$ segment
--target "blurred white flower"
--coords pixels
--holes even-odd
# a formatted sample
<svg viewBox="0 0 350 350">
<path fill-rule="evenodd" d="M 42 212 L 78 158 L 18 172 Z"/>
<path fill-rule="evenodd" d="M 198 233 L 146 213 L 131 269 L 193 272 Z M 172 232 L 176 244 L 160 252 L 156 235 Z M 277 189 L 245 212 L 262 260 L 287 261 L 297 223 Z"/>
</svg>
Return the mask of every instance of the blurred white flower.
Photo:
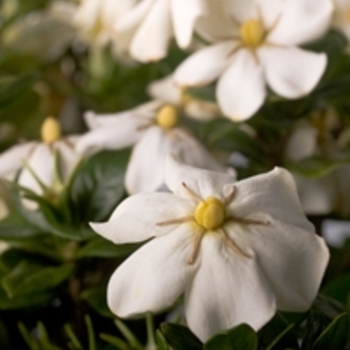
<svg viewBox="0 0 350 350">
<path fill-rule="evenodd" d="M 212 7 L 208 12 L 208 16 L 198 21 L 198 30 L 212 45 L 198 51 L 185 60 L 175 71 L 175 82 L 181 86 L 200 86 L 209 84 L 218 79 L 216 94 L 219 105 L 226 116 L 235 121 L 242 121 L 252 116 L 262 105 L 266 96 L 266 84 L 279 95 L 289 99 L 299 98 L 309 93 L 319 81 L 326 67 L 327 59 L 326 54 L 312 53 L 296 46 L 319 38 L 327 29 L 329 25 L 333 8 L 331 0 L 223 0 L 220 2 L 216 1 L 208 2 Z"/>
<path fill-rule="evenodd" d="M 30 13 L 25 16 L 21 17 L 5 28 L 2 34 L 2 39 L 5 46 L 6 50 L 33 54 L 41 57 L 47 60 L 53 60 L 60 56 L 72 42 L 75 36 L 75 31 L 70 19 L 74 12 L 75 6 L 65 1 L 53 1 L 49 7 L 42 11 L 37 11 Z"/>
<path fill-rule="evenodd" d="M 85 117 L 91 131 L 81 137 L 76 146 L 77 151 L 84 154 L 91 154 L 103 149 L 116 150 L 134 146 L 129 162 L 124 183 L 129 193 L 145 192 L 159 189 L 164 183 L 164 166 L 166 157 L 170 152 L 180 156 L 189 164 L 204 168 L 216 170 L 223 170 L 223 166 L 216 161 L 205 148 L 190 132 L 178 126 L 179 118 L 179 111 L 175 106 L 164 101 L 155 100 L 130 110 L 110 115 L 97 115 L 92 112 L 88 112 Z"/>
<path fill-rule="evenodd" d="M 91 223 L 92 228 L 103 237 L 117 244 L 143 241 L 152 239 L 125 261 L 114 273 L 109 282 L 107 296 L 109 308 L 119 317 L 130 317 L 148 312 L 158 312 L 173 305 L 181 294 L 185 293 L 185 317 L 190 328 L 200 339 L 205 340 L 215 333 L 245 322 L 257 330 L 271 319 L 277 309 L 285 311 L 302 312 L 308 309 L 315 298 L 329 258 L 329 253 L 323 239 L 315 234 L 313 225 L 304 217 L 296 192 L 295 184 L 290 174 L 282 168 L 238 182 L 228 174 L 206 171 L 190 167 L 181 163 L 174 158 L 168 157 L 165 180 L 172 193 L 150 193 L 131 196 L 119 205 L 107 223 Z"/>
<path fill-rule="evenodd" d="M 166 56 L 170 39 L 175 37 L 178 44 L 181 48 L 185 48 L 190 45 L 194 26 L 199 17 L 206 13 L 207 5 L 207 0 L 140 0 L 121 20 L 117 22 L 116 27 L 117 32 L 123 34 L 128 35 L 130 39 L 129 53 L 135 59 L 142 62 L 155 61 L 162 59 Z"/>
<path fill-rule="evenodd" d="M 349 0 L 333 0 L 334 6 L 334 8 L 333 25 L 341 31 L 347 36 L 348 40 L 350 40 L 350 4 Z"/>
<path fill-rule="evenodd" d="M 293 174 L 298 188 L 301 202 L 305 212 L 310 215 L 324 215 L 335 212 L 346 217 L 350 214 L 350 196 L 347 189 L 350 173 L 350 165 L 343 165 L 320 174 L 314 177 L 305 177 L 296 173 Z M 286 145 L 285 154 L 287 158 L 297 164 L 299 162 L 311 157 L 317 156 L 326 157 L 331 154 L 328 153 L 340 150 L 350 144 L 350 135 L 349 130 L 344 130 L 340 135 L 337 140 L 332 136 L 332 131 L 340 128 L 333 110 L 327 110 L 325 115 L 316 115 L 308 120 L 304 120 L 297 124 L 290 136 Z"/>
<path fill-rule="evenodd" d="M 167 77 L 154 81 L 149 84 L 147 89 L 150 96 L 155 99 L 160 100 L 165 102 L 176 106 L 183 109 L 186 114 L 191 117 L 195 119 L 202 120 L 208 120 L 212 119 L 221 115 L 221 112 L 217 104 L 217 103 L 211 101 L 203 100 L 196 99 L 187 94 L 183 89 L 176 85 L 172 75 L 167 76 Z"/>
<path fill-rule="evenodd" d="M 139 0 L 82 0 L 80 5 L 77 9 L 73 19 L 74 24 L 79 28 L 82 39 L 93 45 L 102 46 L 108 43 L 112 43 L 116 51 L 121 51 L 126 50 L 129 41 L 128 36 L 122 35 L 117 33 L 114 28 L 116 22 L 124 17 L 137 2 Z"/>
<path fill-rule="evenodd" d="M 61 137 L 61 133 L 60 126 L 54 118 L 47 118 L 42 126 L 42 142 L 33 141 L 13 146 L 8 150 L 0 154 L 0 176 L 7 179 L 14 180 L 19 170 L 20 170 L 17 181 L 19 185 L 28 189 L 39 195 L 54 195 L 60 192 L 80 159 L 80 155 L 76 153 L 74 147 L 77 140 L 77 136 Z M 24 201 L 23 203 L 30 209 L 36 209 L 37 207 L 33 201 Z"/>
</svg>

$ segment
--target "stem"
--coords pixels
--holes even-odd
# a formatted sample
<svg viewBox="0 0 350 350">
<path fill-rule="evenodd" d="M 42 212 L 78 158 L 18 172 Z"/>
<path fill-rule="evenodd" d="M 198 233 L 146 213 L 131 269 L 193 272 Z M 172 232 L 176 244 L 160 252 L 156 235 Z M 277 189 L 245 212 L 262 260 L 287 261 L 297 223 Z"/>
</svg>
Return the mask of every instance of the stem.
<svg viewBox="0 0 350 350">
<path fill-rule="evenodd" d="M 155 339 L 154 328 L 154 324 L 153 317 L 152 313 L 147 313 L 146 316 L 147 337 L 147 344 L 145 349 L 148 350 L 157 350 L 157 347 Z"/>
</svg>

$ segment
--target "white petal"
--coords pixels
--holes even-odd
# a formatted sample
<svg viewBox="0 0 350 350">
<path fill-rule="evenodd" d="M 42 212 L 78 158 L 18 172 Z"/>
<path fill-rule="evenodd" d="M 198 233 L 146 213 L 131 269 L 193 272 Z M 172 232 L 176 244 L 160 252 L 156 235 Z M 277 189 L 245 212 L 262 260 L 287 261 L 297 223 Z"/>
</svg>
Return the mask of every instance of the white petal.
<svg viewBox="0 0 350 350">
<path fill-rule="evenodd" d="M 317 84 L 321 78 L 325 70 L 327 63 L 327 55 L 315 53 L 294 47 L 285 48 L 273 47 L 262 47 L 259 51 L 259 57 L 262 61 L 265 69 L 266 78 L 269 85 L 274 91 L 284 97 L 293 99 L 301 97 L 308 94 Z"/>
<path fill-rule="evenodd" d="M 186 293 L 186 304 L 185 309 L 186 317 L 189 327 L 201 340 L 205 341 L 216 333 L 233 327 L 241 323 L 247 323 L 255 329 L 259 329 L 272 318 L 276 309 L 274 296 L 263 273 L 254 259 L 243 258 L 235 254 L 225 245 L 223 240 L 214 235 L 206 235 L 202 241 L 200 255 L 200 266 L 189 289 Z"/>
<path fill-rule="evenodd" d="M 164 173 L 165 161 L 167 154 L 171 153 L 172 149 L 172 141 L 165 131 L 159 127 L 153 126 L 148 129 L 134 148 L 127 169 L 125 180 L 125 184 L 128 191 L 130 194 L 141 192 L 153 191 L 159 189 L 164 182 Z"/>
<path fill-rule="evenodd" d="M 299 176 L 294 173 L 294 177 L 297 185 L 301 203 L 304 211 L 309 215 L 325 215 L 329 214 L 333 211 L 336 206 L 338 195 L 337 189 L 338 185 L 335 177 L 331 173 L 327 176 L 319 178 L 310 179 Z"/>
<path fill-rule="evenodd" d="M 148 94 L 153 98 L 169 103 L 176 105 L 178 105 L 181 103 L 182 95 L 182 91 L 175 83 L 173 75 L 170 75 L 162 79 L 151 82 L 148 86 L 147 89 Z"/>
<path fill-rule="evenodd" d="M 186 101 L 185 108 L 185 113 L 190 117 L 194 119 L 205 121 L 211 120 L 222 115 L 219 107 L 217 103 L 212 101 L 200 100 L 191 99 L 188 101 Z"/>
<path fill-rule="evenodd" d="M 240 121 L 245 120 L 252 116 L 260 107 L 264 102 L 266 93 L 265 88 L 265 84 L 262 67 L 256 60 L 250 52 L 242 49 L 235 54 L 226 71 L 224 72 L 219 80 L 216 92 L 218 102 L 224 114 L 231 119 L 235 121 Z"/>
<path fill-rule="evenodd" d="M 196 21 L 200 16 L 206 12 L 206 4 L 204 0 L 171 0 L 171 10 L 173 23 L 175 34 L 176 39 L 178 44 L 181 48 L 185 48 L 189 46 L 191 42 L 194 26 Z"/>
<path fill-rule="evenodd" d="M 254 218 L 257 214 L 262 213 L 267 214 L 275 219 L 282 221 L 306 230 L 314 232 L 314 227 L 307 219 L 304 214 L 300 204 L 295 183 L 293 177 L 287 170 L 276 167 L 273 171 L 255 176 L 235 183 L 236 189 L 235 196 L 228 208 L 230 215 L 241 217 L 250 217 Z M 225 189 L 226 193 L 230 192 L 229 185 Z"/>
<path fill-rule="evenodd" d="M 224 199 L 224 186 L 228 184 L 233 184 L 235 181 L 235 176 L 230 173 L 223 173 L 210 171 L 189 166 L 173 156 L 168 156 L 166 164 L 165 181 L 170 190 L 175 193 L 175 194 L 188 199 L 192 198 L 184 187 L 183 183 L 193 192 L 195 193 L 203 199 L 205 199 L 210 196 L 214 196 L 220 199 Z"/>
<path fill-rule="evenodd" d="M 138 29 L 132 41 L 130 48 L 130 53 L 133 58 L 141 62 L 157 61 L 166 56 L 168 48 L 169 41 L 172 35 L 169 0 L 156 0 L 147 15 L 145 19 Z"/>
<path fill-rule="evenodd" d="M 232 41 L 227 41 L 199 50 L 188 58 L 176 69 L 174 77 L 176 84 L 186 87 L 187 86 L 199 86 L 206 85 L 214 81 L 223 71 L 227 67 L 229 60 L 229 54 L 233 51 L 237 44 Z"/>
<path fill-rule="evenodd" d="M 329 245 L 335 248 L 341 249 L 344 245 L 346 241 L 350 238 L 350 221 L 327 219 L 322 222 L 322 234 L 326 241 Z"/>
<path fill-rule="evenodd" d="M 329 259 L 329 252 L 324 240 L 315 234 L 314 231 L 307 231 L 293 225 L 285 223 L 275 220 L 271 220 L 271 224 L 267 226 L 249 225 L 244 226 L 238 225 L 232 225 L 230 231 L 234 231 L 235 236 L 240 236 L 255 253 L 255 258 L 259 263 L 270 286 L 276 298 L 277 308 L 282 311 L 299 312 L 303 312 L 310 308 L 316 296 Z M 234 240 L 239 244 L 237 239 Z"/>
<path fill-rule="evenodd" d="M 304 121 L 297 125 L 289 138 L 287 142 L 286 149 L 286 156 L 290 159 L 294 161 L 299 161 L 315 154 L 317 145 L 317 129 L 308 122 Z"/>
<path fill-rule="evenodd" d="M 35 142 L 27 142 L 27 143 L 16 145 L 5 151 L 1 153 L 0 158 L 0 176 L 5 177 L 12 174 L 22 168 L 23 164 L 23 161 L 27 159 L 29 154 L 33 151 L 37 143 Z"/>
<path fill-rule="evenodd" d="M 77 165 L 81 157 L 75 150 L 75 144 L 70 141 L 65 139 L 59 141 L 54 144 L 54 148 L 59 150 L 59 155 L 60 159 L 59 168 L 61 177 L 64 182 L 67 181 L 72 172 Z"/>
<path fill-rule="evenodd" d="M 119 118 L 125 118 L 127 119 L 133 115 L 133 111 L 129 110 L 131 111 L 127 111 L 118 113 L 103 114 L 99 115 L 92 111 L 87 111 L 89 112 L 84 113 L 84 118 L 85 122 L 89 129 L 94 129 L 105 126 L 109 126 L 114 125 L 117 120 L 118 123 L 121 119 Z"/>
<path fill-rule="evenodd" d="M 213 157 L 205 147 L 194 138 L 194 136 L 185 130 L 178 128 L 173 130 L 174 138 L 176 138 L 176 142 L 178 145 L 177 149 L 172 150 L 172 154 L 179 157 L 184 163 L 191 166 L 214 171 L 224 172 L 225 168 Z"/>
<path fill-rule="evenodd" d="M 142 1 L 141 1 L 128 12 L 123 18 L 119 19 L 115 26 L 115 28 L 117 31 L 122 33 L 135 29 L 135 27 L 139 25 L 145 17 L 146 16 L 155 0 L 144 0 Z"/>
<path fill-rule="evenodd" d="M 119 317 L 127 317 L 142 314 L 149 311 L 154 312 L 158 312 L 172 305 L 183 292 L 195 273 L 196 266 L 187 264 L 187 262 L 192 250 L 192 236 L 185 224 L 169 235 L 159 237 L 146 244 L 125 261 L 115 272 L 112 276 L 108 286 L 107 295 L 108 304 L 111 310 Z"/>
<path fill-rule="evenodd" d="M 54 153 L 50 146 L 44 143 L 41 143 L 36 146 L 34 150 L 29 156 L 26 160 L 26 162 L 43 184 L 48 187 L 52 187 L 54 176 Z M 22 186 L 27 188 L 40 195 L 43 193 L 42 189 L 29 170 L 24 167 L 20 174 L 18 179 L 18 183 Z"/>
<path fill-rule="evenodd" d="M 135 144 L 141 137 L 145 131 L 142 127 L 149 125 L 149 121 L 144 118 L 139 118 L 138 116 L 126 114 L 115 118 L 114 117 L 98 117 L 98 122 L 105 126 L 96 127 L 82 136 L 76 143 L 76 149 L 78 153 L 90 155 L 104 149 L 109 150 L 117 150 L 129 147 Z M 106 121 L 108 118 L 112 119 L 110 122 Z M 103 118 L 103 120 L 99 119 Z"/>
<path fill-rule="evenodd" d="M 148 239 L 152 237 L 166 234 L 174 230 L 178 225 L 171 225 L 159 226 L 158 223 L 178 218 L 182 218 L 191 215 L 193 211 L 193 207 L 190 202 L 175 196 L 169 193 L 139 193 L 128 198 L 124 201 L 116 208 L 108 222 L 102 223 L 90 223 L 91 227 L 99 234 L 105 238 L 117 244 L 140 242 Z"/>
<path fill-rule="evenodd" d="M 280 4 L 280 10 L 278 14 L 277 13 L 275 19 L 276 21 L 279 15 L 279 19 L 275 28 L 267 38 L 269 42 L 285 45 L 298 45 L 315 40 L 323 35 L 329 27 L 332 15 L 333 9 L 332 1 L 328 0 L 286 0 Z M 266 1 L 260 0 L 262 3 L 261 7 L 263 8 Z"/>
</svg>

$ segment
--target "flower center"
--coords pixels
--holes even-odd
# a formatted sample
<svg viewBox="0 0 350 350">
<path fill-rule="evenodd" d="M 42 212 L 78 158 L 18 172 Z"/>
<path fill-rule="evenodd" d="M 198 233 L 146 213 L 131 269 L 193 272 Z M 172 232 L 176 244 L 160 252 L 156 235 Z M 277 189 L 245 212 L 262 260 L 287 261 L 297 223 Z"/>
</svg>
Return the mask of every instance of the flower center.
<svg viewBox="0 0 350 350">
<path fill-rule="evenodd" d="M 156 121 L 158 125 L 164 129 L 171 129 L 177 125 L 179 118 L 178 112 L 176 108 L 173 106 L 169 105 L 165 105 L 159 109 L 156 117 Z"/>
<path fill-rule="evenodd" d="M 259 46 L 263 42 L 265 35 L 265 31 L 263 25 L 260 20 L 252 19 L 248 19 L 248 20 L 244 22 L 241 26 L 240 31 L 241 37 L 243 42 L 246 46 L 255 48 Z"/>
<path fill-rule="evenodd" d="M 208 230 L 213 230 L 219 228 L 225 220 L 226 213 L 225 212 L 225 205 L 218 199 L 214 197 L 208 197 L 206 200 L 199 203 L 196 208 L 194 216 L 198 224 Z"/>
<path fill-rule="evenodd" d="M 59 123 L 56 118 L 51 117 L 47 117 L 49 118 L 46 118 L 41 127 L 41 133 L 42 141 L 48 144 L 50 144 L 60 139 L 61 137 L 61 128 Z"/>
</svg>

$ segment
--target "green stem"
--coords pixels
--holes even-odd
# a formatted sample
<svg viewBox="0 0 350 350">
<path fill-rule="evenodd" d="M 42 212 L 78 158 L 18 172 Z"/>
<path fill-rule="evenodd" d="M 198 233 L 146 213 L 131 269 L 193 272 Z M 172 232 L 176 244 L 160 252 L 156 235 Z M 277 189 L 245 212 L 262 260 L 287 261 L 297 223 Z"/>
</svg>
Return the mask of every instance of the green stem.
<svg viewBox="0 0 350 350">
<path fill-rule="evenodd" d="M 154 326 L 154 322 L 152 313 L 147 313 L 146 318 L 147 336 L 147 340 L 146 350 L 157 350 L 157 347 L 155 339 Z"/>
</svg>

